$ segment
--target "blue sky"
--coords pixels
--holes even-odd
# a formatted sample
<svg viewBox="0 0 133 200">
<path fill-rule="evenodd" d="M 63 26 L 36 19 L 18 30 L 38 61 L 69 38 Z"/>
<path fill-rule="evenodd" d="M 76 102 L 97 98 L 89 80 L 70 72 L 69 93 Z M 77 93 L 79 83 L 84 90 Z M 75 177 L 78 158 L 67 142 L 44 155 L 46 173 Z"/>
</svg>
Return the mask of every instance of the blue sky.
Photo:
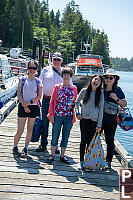
<svg viewBox="0 0 133 200">
<path fill-rule="evenodd" d="M 83 14 L 83 18 L 88 20 L 89 21 L 90 21 L 94 28 L 102 30 L 108 35 L 109 41 L 110 56 L 115 57 L 120 57 L 127 58 L 130 60 L 133 55 L 133 4 L 133 0 L 75 0 L 75 5 L 79 5 L 79 9 L 82 14 Z M 59 8 L 61 13 L 62 13 L 67 3 L 71 1 L 69 0 L 49 0 L 49 8 L 50 12 L 53 8 L 55 14 Z"/>
</svg>

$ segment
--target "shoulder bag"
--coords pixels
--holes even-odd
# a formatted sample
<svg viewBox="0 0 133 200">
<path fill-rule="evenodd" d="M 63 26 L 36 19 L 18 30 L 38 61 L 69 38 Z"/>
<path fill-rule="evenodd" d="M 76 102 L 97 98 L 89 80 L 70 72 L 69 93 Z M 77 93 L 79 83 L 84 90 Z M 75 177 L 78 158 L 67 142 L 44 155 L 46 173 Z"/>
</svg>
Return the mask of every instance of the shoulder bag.
<svg viewBox="0 0 133 200">
<path fill-rule="evenodd" d="M 132 116 L 128 107 L 125 107 L 125 108 L 121 106 L 119 109 L 119 111 L 117 117 L 117 122 L 121 129 L 126 131 L 131 130 L 133 129 L 133 120 Z"/>
<path fill-rule="evenodd" d="M 100 135 L 99 133 L 95 133 L 94 137 L 93 137 L 91 142 L 89 146 L 85 155 L 85 159 L 84 162 L 83 167 L 89 169 L 90 171 L 94 170 L 98 170 L 103 168 L 105 167 L 105 163 L 104 152 L 101 141 Z"/>
</svg>

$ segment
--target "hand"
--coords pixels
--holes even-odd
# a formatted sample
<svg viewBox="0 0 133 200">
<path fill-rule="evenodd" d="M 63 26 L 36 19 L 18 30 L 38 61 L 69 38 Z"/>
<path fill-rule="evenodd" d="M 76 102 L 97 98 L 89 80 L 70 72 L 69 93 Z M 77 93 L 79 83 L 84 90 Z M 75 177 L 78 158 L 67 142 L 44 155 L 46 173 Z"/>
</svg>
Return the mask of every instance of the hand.
<svg viewBox="0 0 133 200">
<path fill-rule="evenodd" d="M 110 95 L 111 99 L 112 97 L 116 102 L 118 98 L 116 94 L 115 93 L 111 93 Z"/>
<path fill-rule="evenodd" d="M 29 104 L 29 102 L 25 102 L 23 103 L 22 104 L 22 105 L 24 108 L 28 106 Z"/>
<path fill-rule="evenodd" d="M 54 122 L 54 117 L 50 117 L 49 121 L 53 124 Z"/>
<path fill-rule="evenodd" d="M 77 117 L 78 120 L 81 120 L 82 118 L 83 117 L 79 114 Z"/>
<path fill-rule="evenodd" d="M 96 132 L 100 132 L 101 130 L 101 128 L 97 127 L 96 128 Z"/>
<path fill-rule="evenodd" d="M 24 109 L 26 113 L 30 113 L 31 112 L 29 108 L 28 107 L 24 107 Z"/>
</svg>

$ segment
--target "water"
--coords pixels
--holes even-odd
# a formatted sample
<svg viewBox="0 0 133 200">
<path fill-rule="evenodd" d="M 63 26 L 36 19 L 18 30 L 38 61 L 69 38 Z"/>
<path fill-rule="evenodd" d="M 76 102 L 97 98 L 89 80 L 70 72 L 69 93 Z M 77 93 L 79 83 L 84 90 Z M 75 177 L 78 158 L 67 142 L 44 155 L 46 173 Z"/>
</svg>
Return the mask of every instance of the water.
<svg viewBox="0 0 133 200">
<path fill-rule="evenodd" d="M 126 97 L 127 103 L 128 103 L 127 105 L 129 108 L 132 115 L 133 117 L 133 72 L 121 72 L 119 71 L 117 72 L 120 77 L 119 84 L 119 85 L 122 89 Z M 129 154 L 133 156 L 133 130 L 127 131 L 123 131 L 125 130 L 120 129 L 119 125 L 117 128 L 116 137 L 118 140 L 123 146 L 127 151 Z"/>
</svg>

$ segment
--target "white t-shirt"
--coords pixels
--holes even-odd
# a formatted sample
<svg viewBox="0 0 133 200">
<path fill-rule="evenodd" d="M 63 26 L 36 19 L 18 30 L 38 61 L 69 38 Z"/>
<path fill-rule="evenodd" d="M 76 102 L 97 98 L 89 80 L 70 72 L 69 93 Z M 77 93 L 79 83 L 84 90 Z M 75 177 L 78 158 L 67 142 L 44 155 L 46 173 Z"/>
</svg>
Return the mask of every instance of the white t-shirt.
<svg viewBox="0 0 133 200">
<path fill-rule="evenodd" d="M 43 94 L 47 95 L 45 96 L 50 96 L 52 95 L 52 91 L 53 91 L 55 85 L 59 83 L 62 83 L 63 81 L 62 77 L 57 73 L 54 71 L 52 66 L 47 66 L 49 67 L 45 67 L 42 72 L 39 78 L 42 80 L 43 88 Z M 59 72 L 61 72 L 61 68 L 60 66 Z"/>
</svg>

